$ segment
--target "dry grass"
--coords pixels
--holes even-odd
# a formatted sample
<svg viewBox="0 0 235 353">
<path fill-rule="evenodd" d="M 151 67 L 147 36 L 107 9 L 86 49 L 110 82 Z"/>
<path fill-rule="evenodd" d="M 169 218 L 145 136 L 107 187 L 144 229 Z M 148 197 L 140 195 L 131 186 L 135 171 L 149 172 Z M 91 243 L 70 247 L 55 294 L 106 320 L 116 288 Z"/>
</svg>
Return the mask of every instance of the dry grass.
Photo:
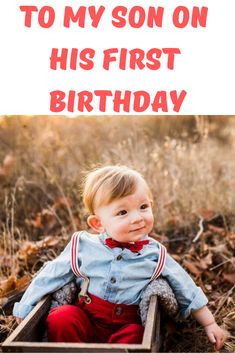
<svg viewBox="0 0 235 353">
<path fill-rule="evenodd" d="M 0 117 L 0 255 L 1 263 L 0 276 L 1 280 L 22 274 L 16 254 L 25 241 L 37 241 L 47 235 L 63 236 L 67 240 L 74 228 L 86 227 L 86 219 L 79 191 L 83 172 L 99 164 L 124 164 L 135 168 L 144 174 L 154 194 L 155 231 L 161 234 L 167 234 L 169 240 L 173 237 L 177 229 L 185 236 L 191 237 L 191 241 L 198 231 L 197 224 L 200 217 L 209 213 L 223 215 L 230 232 L 235 232 L 235 166 L 234 162 L 235 152 L 235 117 L 93 117 L 83 117 L 71 119 L 63 117 Z M 234 330 L 234 301 L 229 300 L 222 305 L 218 320 L 225 324 L 230 330 Z M 175 351 L 188 351 L 191 344 L 192 322 L 185 326 L 184 338 L 175 343 Z M 202 329 L 195 327 L 193 350 L 197 351 L 201 347 L 196 342 L 203 342 Z M 235 347 L 230 342 L 225 351 L 232 353 Z M 226 296 L 229 287 L 225 287 L 224 292 L 216 291 L 222 296 Z M 23 271 L 31 271 L 29 267 Z M 63 205 L 58 206 L 63 199 Z"/>
<path fill-rule="evenodd" d="M 73 212 L 81 212 L 82 207 L 79 195 L 79 189 L 82 172 L 97 164 L 108 164 L 113 163 L 126 164 L 135 168 L 145 175 L 155 196 L 155 214 L 158 228 L 164 227 L 173 220 L 178 220 L 181 224 L 188 224 L 200 214 L 200 209 L 205 208 L 228 214 L 233 212 L 235 204 L 234 190 L 235 186 L 235 166 L 234 162 L 235 148 L 235 118 L 218 118 L 203 124 L 191 117 L 162 118 L 146 117 L 121 118 L 117 117 L 109 118 L 81 118 L 75 119 L 39 117 L 32 119 L 28 117 L 9 117 L 0 123 L 0 161 L 4 159 L 6 155 L 13 154 L 15 159 L 13 169 L 2 182 L 1 203 L 5 205 L 4 213 L 9 213 L 6 208 L 17 199 L 16 209 L 19 205 L 19 200 L 24 196 L 27 200 L 27 204 L 20 203 L 20 215 L 21 219 L 29 218 L 32 214 L 46 205 L 63 193 L 70 196 L 74 201 Z"/>
</svg>

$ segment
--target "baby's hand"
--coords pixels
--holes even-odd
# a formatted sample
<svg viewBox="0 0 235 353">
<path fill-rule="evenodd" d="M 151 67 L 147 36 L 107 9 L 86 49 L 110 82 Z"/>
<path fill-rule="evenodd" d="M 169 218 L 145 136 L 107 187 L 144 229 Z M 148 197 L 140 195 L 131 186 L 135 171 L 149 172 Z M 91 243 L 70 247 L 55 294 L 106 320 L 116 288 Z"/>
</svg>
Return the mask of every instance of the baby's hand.
<svg viewBox="0 0 235 353">
<path fill-rule="evenodd" d="M 18 325 L 23 321 L 23 319 L 18 317 L 16 317 L 16 321 Z"/>
<path fill-rule="evenodd" d="M 228 334 L 225 330 L 221 329 L 215 322 L 204 327 L 207 335 L 211 343 L 215 344 L 216 351 L 222 348 L 228 336 Z"/>
</svg>

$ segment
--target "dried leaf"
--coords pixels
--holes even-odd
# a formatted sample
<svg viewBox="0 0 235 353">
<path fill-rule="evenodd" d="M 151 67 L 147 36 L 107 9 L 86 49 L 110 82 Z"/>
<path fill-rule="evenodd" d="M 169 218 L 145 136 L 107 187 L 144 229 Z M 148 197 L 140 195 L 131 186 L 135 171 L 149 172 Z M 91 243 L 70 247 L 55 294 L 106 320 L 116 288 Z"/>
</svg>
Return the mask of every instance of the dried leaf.
<svg viewBox="0 0 235 353">
<path fill-rule="evenodd" d="M 60 241 L 61 240 L 57 237 L 52 236 L 48 236 L 42 240 L 41 245 L 43 247 L 53 247 L 58 245 Z"/>
<path fill-rule="evenodd" d="M 55 217 L 53 212 L 47 209 L 43 209 L 41 213 L 43 217 L 48 218 Z"/>
<path fill-rule="evenodd" d="M 10 269 L 12 266 L 13 261 L 13 257 L 10 255 L 3 255 L 5 256 L 1 256 L 0 261 L 1 268 L 8 269 Z"/>
<path fill-rule="evenodd" d="M 180 222 L 180 221 L 179 217 L 175 216 L 173 216 L 167 220 L 167 225 L 170 226 L 178 226 Z"/>
<path fill-rule="evenodd" d="M 58 198 L 55 202 L 53 206 L 54 209 L 63 208 L 72 207 L 72 200 L 69 198 L 65 197 L 62 197 Z"/>
<path fill-rule="evenodd" d="M 235 249 L 235 234 L 229 234 L 228 236 L 228 240 L 230 245 L 232 249 Z"/>
<path fill-rule="evenodd" d="M 170 255 L 174 258 L 173 259 L 180 263 L 182 259 L 182 256 L 181 256 L 177 254 L 172 254 Z"/>
<path fill-rule="evenodd" d="M 212 219 L 212 218 L 216 216 L 216 215 L 215 211 L 214 211 L 210 209 L 202 208 L 198 210 L 197 214 L 199 214 L 204 220 L 208 221 Z"/>
<path fill-rule="evenodd" d="M 162 243 L 164 243 L 168 242 L 169 239 L 168 238 L 166 235 L 162 234 L 161 235 L 154 232 L 151 232 L 149 235 L 150 237 Z"/>
<path fill-rule="evenodd" d="M 37 214 L 36 218 L 34 219 L 36 220 L 32 220 L 30 221 L 31 225 L 32 225 L 36 228 L 41 229 L 43 228 L 42 221 L 42 219 L 41 214 Z"/>
<path fill-rule="evenodd" d="M 212 253 L 208 253 L 208 255 L 203 258 L 201 258 L 199 262 L 200 266 L 200 268 L 204 270 L 207 269 L 208 269 L 208 268 L 212 263 Z"/>
<path fill-rule="evenodd" d="M 197 276 L 200 276 L 201 272 L 197 267 L 196 265 L 191 262 L 187 260 L 184 260 L 183 263 L 184 267 L 191 273 Z"/>
<path fill-rule="evenodd" d="M 8 299 L 7 297 L 2 297 L 4 298 L 0 298 L 0 305 L 1 307 L 5 305 L 7 303 Z"/>
<path fill-rule="evenodd" d="M 50 230 L 58 224 L 58 222 L 54 213 L 51 211 L 47 209 L 43 209 L 42 212 L 42 222 L 45 226 L 48 232 L 48 230 Z"/>
<path fill-rule="evenodd" d="M 24 242 L 18 252 L 18 255 L 19 259 L 23 260 L 27 260 L 27 259 L 29 256 L 38 252 L 38 247 L 35 243 L 27 241 L 25 242 Z"/>
<path fill-rule="evenodd" d="M 235 285 L 235 272 L 231 273 L 223 273 L 223 278 L 227 281 Z"/>
<path fill-rule="evenodd" d="M 13 168 L 15 163 L 15 159 L 12 154 L 7 154 L 9 155 L 6 155 L 3 161 L 3 168 L 5 172 L 6 175 L 9 174 L 9 173 L 12 169 Z"/>
<path fill-rule="evenodd" d="M 19 290 L 27 286 L 31 280 L 31 276 L 28 274 L 26 275 L 25 275 L 22 277 L 16 280 L 15 287 L 15 289 Z"/>
<path fill-rule="evenodd" d="M 208 225 L 208 228 L 213 232 L 224 237 L 226 234 L 226 232 L 224 228 L 219 227 L 211 225 Z"/>
<path fill-rule="evenodd" d="M 5 176 L 5 171 L 3 167 L 0 166 L 0 176 L 5 177 L 6 175 Z"/>
<path fill-rule="evenodd" d="M 215 246 L 211 247 L 213 246 L 210 247 L 211 251 L 215 254 L 219 254 L 222 255 L 220 254 L 229 255 L 230 257 L 230 252 L 228 251 L 226 243 L 223 243 L 219 244 Z"/>
<path fill-rule="evenodd" d="M 205 284 L 204 286 L 207 292 L 211 292 L 212 290 L 212 285 L 208 284 Z"/>
<path fill-rule="evenodd" d="M 14 289 L 15 289 L 16 277 L 12 275 L 8 277 L 9 278 L 0 282 L 0 297 L 4 297 L 7 296 L 7 292 L 8 293 Z"/>
</svg>

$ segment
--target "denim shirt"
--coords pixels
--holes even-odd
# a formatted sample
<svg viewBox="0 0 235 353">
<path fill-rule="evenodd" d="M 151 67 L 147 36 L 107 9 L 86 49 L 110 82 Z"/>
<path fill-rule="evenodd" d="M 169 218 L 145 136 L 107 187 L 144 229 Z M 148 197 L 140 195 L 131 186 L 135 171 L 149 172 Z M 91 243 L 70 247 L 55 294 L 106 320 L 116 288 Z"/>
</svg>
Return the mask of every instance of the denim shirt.
<svg viewBox="0 0 235 353">
<path fill-rule="evenodd" d="M 94 235 L 82 230 L 80 234 L 78 253 L 78 265 L 81 273 L 90 279 L 89 288 L 89 293 L 116 304 L 139 304 L 143 291 L 149 283 L 156 266 L 159 254 L 159 243 L 146 235 L 144 238 L 149 240 L 149 244 L 145 245 L 138 253 L 133 253 L 129 249 L 115 248 L 112 249 L 105 245 L 106 234 Z M 75 278 L 75 276 L 71 268 L 71 241 L 60 255 L 55 259 L 45 264 L 32 281 L 23 296 L 20 302 L 15 303 L 13 311 L 14 316 L 23 318 L 27 316 L 40 299 L 46 295 L 55 291 Z M 167 254 L 166 262 L 161 274 L 161 276 L 167 280 L 173 290 L 180 307 L 180 315 L 185 318 L 193 311 L 199 309 L 207 304 L 208 300 L 200 287 L 198 287 L 187 273 L 171 256 Z M 82 279 L 76 277 L 76 282 L 80 287 Z"/>
</svg>

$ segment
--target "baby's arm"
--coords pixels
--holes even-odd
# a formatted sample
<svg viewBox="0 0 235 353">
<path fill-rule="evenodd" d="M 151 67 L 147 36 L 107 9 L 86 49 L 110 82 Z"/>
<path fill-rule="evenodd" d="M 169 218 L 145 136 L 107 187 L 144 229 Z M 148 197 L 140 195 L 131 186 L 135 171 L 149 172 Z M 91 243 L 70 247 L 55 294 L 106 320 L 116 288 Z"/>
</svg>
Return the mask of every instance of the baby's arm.
<svg viewBox="0 0 235 353">
<path fill-rule="evenodd" d="M 168 254 L 165 266 L 162 272 L 162 276 L 166 278 L 175 294 L 177 300 L 180 306 L 180 312 L 181 316 L 185 318 L 192 314 L 197 321 L 204 326 L 206 332 L 210 342 L 215 343 L 217 349 L 221 348 L 225 342 L 226 336 L 225 332 L 216 324 L 214 317 L 206 305 L 209 302 L 200 287 L 198 287 L 186 271 Z"/>
<path fill-rule="evenodd" d="M 175 295 L 180 307 L 180 317 L 187 318 L 192 312 L 197 310 L 201 308 L 207 304 L 208 300 L 201 288 L 197 286 L 193 280 L 189 275 L 182 267 L 182 266 L 175 261 L 168 253 L 167 255 L 166 262 L 163 270 L 161 274 L 167 280 L 171 287 Z"/>
<path fill-rule="evenodd" d="M 219 350 L 223 346 L 225 341 L 227 337 L 227 333 L 216 324 L 215 319 L 213 315 L 206 305 L 200 309 L 193 312 L 192 313 L 193 317 L 203 326 L 210 341 L 212 343 L 216 344 L 216 349 Z"/>
<path fill-rule="evenodd" d="M 71 243 L 69 243 L 61 254 L 54 260 L 49 262 L 43 267 L 32 281 L 23 296 L 20 302 L 15 303 L 13 311 L 13 315 L 17 318 L 18 323 L 25 317 L 29 314 L 34 307 L 45 295 L 53 292 L 72 280 L 75 277 L 71 269 L 70 260 L 70 251 Z"/>
</svg>

